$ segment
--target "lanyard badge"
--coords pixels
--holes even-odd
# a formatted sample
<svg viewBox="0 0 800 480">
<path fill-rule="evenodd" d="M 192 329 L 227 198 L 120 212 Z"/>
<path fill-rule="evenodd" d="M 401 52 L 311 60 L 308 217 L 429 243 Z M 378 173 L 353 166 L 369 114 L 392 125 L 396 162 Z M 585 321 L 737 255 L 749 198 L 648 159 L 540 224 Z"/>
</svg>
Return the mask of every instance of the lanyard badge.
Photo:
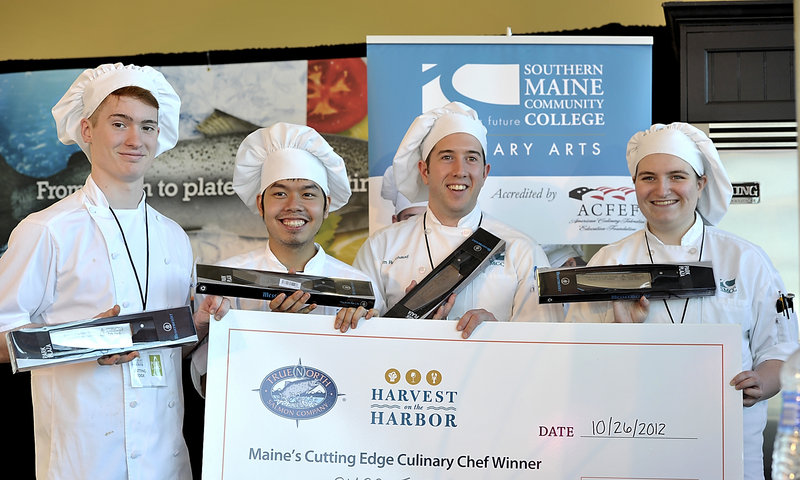
<svg viewBox="0 0 800 480">
<path fill-rule="evenodd" d="M 131 386 L 135 388 L 160 387 L 167 385 L 167 370 L 168 368 L 161 350 L 147 350 L 140 352 L 140 356 L 128 363 L 129 367 L 131 382 Z"/>
</svg>

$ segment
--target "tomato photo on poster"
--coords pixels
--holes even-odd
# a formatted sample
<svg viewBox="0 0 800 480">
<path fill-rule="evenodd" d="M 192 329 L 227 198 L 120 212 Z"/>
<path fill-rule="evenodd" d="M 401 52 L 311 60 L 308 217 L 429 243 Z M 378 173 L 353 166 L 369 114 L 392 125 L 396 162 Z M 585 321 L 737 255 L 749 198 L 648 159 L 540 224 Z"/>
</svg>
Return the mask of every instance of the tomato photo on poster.
<svg viewBox="0 0 800 480">
<path fill-rule="evenodd" d="M 322 133 L 341 133 L 357 125 L 364 120 L 367 114 L 367 71 L 365 62 L 360 58 L 345 58 L 341 59 L 309 60 L 308 64 L 307 125 Z"/>
</svg>

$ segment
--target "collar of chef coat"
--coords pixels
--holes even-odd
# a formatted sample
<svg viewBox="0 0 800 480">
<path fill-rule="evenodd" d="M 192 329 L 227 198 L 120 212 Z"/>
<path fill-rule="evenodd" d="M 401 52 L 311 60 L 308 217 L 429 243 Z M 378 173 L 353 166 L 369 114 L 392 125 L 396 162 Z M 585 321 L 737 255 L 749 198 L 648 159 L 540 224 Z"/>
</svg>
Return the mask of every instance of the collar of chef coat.
<svg viewBox="0 0 800 480">
<path fill-rule="evenodd" d="M 306 273 L 312 275 L 319 275 L 319 273 L 322 269 L 324 264 L 326 254 L 319 244 L 315 243 L 316 254 L 306 263 L 303 271 L 298 273 Z M 271 271 L 288 272 L 288 270 L 277 258 L 272 251 L 269 245 L 269 240 L 267 240 L 267 244 L 265 248 L 265 255 Z"/>
<path fill-rule="evenodd" d="M 452 227 L 444 226 L 428 206 L 427 211 L 427 227 L 434 225 L 446 228 L 468 228 L 474 231 L 478 226 L 481 220 L 482 211 L 477 203 L 472 211 L 460 219 L 456 227 Z"/>
<path fill-rule="evenodd" d="M 101 208 L 103 212 L 108 214 L 110 217 L 110 205 L 105 195 L 99 187 L 94 181 L 91 175 L 89 175 L 83 188 L 83 192 L 90 205 Z M 136 208 L 141 210 L 145 201 L 145 195 L 143 194 Z"/>
<path fill-rule="evenodd" d="M 700 244 L 703 235 L 704 225 L 701 216 L 695 213 L 695 220 L 693 225 L 684 235 L 681 239 L 681 246 L 696 246 Z M 645 232 L 648 238 L 648 241 L 652 244 L 664 245 L 663 242 L 650 232 L 648 227 Z"/>
</svg>

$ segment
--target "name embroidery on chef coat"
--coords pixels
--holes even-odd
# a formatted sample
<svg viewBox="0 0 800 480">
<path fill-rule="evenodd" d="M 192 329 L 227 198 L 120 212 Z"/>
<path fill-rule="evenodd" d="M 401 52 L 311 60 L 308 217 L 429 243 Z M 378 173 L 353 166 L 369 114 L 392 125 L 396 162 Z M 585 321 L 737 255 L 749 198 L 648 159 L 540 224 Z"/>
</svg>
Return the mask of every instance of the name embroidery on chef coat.
<svg viewBox="0 0 800 480">
<path fill-rule="evenodd" d="M 387 265 L 391 265 L 395 263 L 396 261 L 401 260 L 406 260 L 409 258 L 409 254 L 404 254 L 406 255 L 399 255 L 393 259 L 385 260 L 382 261 L 382 264 Z"/>
</svg>

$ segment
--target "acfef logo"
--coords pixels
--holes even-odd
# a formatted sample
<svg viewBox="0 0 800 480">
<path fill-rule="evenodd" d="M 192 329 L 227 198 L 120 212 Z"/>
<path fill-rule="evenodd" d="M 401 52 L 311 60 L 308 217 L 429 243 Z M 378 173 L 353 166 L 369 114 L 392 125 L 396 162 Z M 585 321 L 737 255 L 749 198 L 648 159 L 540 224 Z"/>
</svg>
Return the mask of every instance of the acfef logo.
<svg viewBox="0 0 800 480">
<path fill-rule="evenodd" d="M 581 201 L 589 201 L 587 200 L 607 202 L 613 201 L 618 202 L 630 202 L 632 198 L 635 202 L 635 197 L 630 196 L 636 191 L 630 187 L 614 187 L 602 186 L 593 188 L 584 186 L 576 188 L 569 192 L 569 197 Z"/>
<path fill-rule="evenodd" d="M 315 368 L 303 366 L 300 361 L 297 365 L 281 367 L 269 373 L 262 381 L 259 389 L 259 393 L 262 403 L 273 413 L 287 419 L 302 420 L 315 418 L 325 414 L 333 408 L 339 395 L 336 385 L 332 379 L 324 372 Z"/>
<path fill-rule="evenodd" d="M 628 187 L 611 187 L 607 186 L 591 187 L 582 186 L 574 189 L 569 192 L 569 197 L 582 203 L 577 216 L 600 217 L 608 216 L 623 217 L 635 217 L 639 215 L 639 210 L 635 195 L 635 189 Z"/>
</svg>

